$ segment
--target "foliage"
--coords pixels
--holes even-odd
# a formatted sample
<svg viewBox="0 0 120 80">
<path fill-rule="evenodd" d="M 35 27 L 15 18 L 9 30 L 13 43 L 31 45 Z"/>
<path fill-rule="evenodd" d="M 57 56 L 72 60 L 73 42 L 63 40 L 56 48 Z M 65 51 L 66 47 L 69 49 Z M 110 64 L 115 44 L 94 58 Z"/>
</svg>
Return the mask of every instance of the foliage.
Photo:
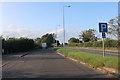
<svg viewBox="0 0 120 80">
<path fill-rule="evenodd" d="M 41 38 L 36 38 L 35 41 L 36 46 L 37 44 L 37 47 L 41 47 Z"/>
<path fill-rule="evenodd" d="M 81 45 L 78 43 L 69 43 L 68 46 L 73 47 L 79 47 Z"/>
<path fill-rule="evenodd" d="M 108 24 L 109 22 L 108 26 L 109 24 L 109 26 L 108 30 L 109 28 L 108 34 L 110 34 L 117 38 L 117 40 L 120 36 L 120 16 L 119 16 L 114 19 L 109 20 Z"/>
<path fill-rule="evenodd" d="M 96 30 L 92 29 L 87 30 L 81 31 L 81 34 L 79 36 L 81 40 L 82 38 L 82 41 L 86 42 L 97 41 L 98 39 L 95 35 Z"/>
<path fill-rule="evenodd" d="M 95 42 L 91 42 L 77 43 L 69 43 L 68 46 L 73 47 L 102 47 L 102 41 L 93 41 Z M 117 48 L 119 45 L 118 44 L 118 40 L 115 40 L 107 38 L 105 40 L 105 47 L 113 47 Z"/>
<path fill-rule="evenodd" d="M 114 40 L 109 38 L 106 38 L 105 41 L 105 47 L 118 47 L 119 45 L 118 44 L 118 40 Z"/>
<path fill-rule="evenodd" d="M 43 42 L 47 43 L 47 46 L 50 47 L 55 43 L 55 39 L 54 34 L 46 34 L 42 36 L 41 39 L 42 44 Z"/>
<path fill-rule="evenodd" d="M 18 38 L 20 39 L 16 38 L 10 38 L 7 40 L 3 40 L 2 44 L 3 42 L 3 46 L 5 53 L 16 52 L 25 51 L 32 50 L 34 47 L 34 41 L 32 39 L 24 38 Z"/>
<path fill-rule="evenodd" d="M 71 38 L 67 41 L 70 43 L 79 43 L 79 39 L 72 37 L 74 38 Z"/>
<path fill-rule="evenodd" d="M 36 44 L 40 46 L 41 46 L 42 43 L 47 43 L 47 47 L 49 47 L 53 46 L 54 43 L 56 43 L 55 36 L 55 34 L 46 34 L 44 35 L 40 38 L 36 38 L 35 41 Z M 60 45 L 59 41 L 57 41 L 57 45 Z"/>
<path fill-rule="evenodd" d="M 103 57 L 102 55 L 92 54 L 85 52 L 73 50 L 67 49 L 56 49 L 56 51 L 62 54 L 66 57 L 70 57 L 75 59 L 79 61 L 82 61 L 91 65 L 93 65 L 91 66 L 95 68 L 99 67 L 103 67 L 103 66 L 107 67 L 116 68 L 117 70 L 118 66 L 118 57 L 108 56 Z"/>
</svg>

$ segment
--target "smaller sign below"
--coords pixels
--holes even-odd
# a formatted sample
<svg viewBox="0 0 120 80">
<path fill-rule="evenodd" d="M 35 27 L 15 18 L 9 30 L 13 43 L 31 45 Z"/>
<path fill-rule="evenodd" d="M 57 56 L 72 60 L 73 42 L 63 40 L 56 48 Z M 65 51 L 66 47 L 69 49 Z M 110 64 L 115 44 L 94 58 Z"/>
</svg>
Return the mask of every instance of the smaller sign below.
<svg viewBox="0 0 120 80">
<path fill-rule="evenodd" d="M 102 33 L 102 38 L 106 38 L 106 34 L 104 33 Z"/>
<path fill-rule="evenodd" d="M 99 23 L 99 32 L 106 33 L 104 32 L 108 32 L 108 30 L 107 23 Z"/>
</svg>

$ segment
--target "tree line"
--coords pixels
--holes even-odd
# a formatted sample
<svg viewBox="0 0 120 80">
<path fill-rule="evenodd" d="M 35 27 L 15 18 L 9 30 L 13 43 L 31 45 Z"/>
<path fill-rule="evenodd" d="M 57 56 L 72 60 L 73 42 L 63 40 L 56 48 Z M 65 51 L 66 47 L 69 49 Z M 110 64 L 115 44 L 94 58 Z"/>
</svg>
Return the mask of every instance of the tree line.
<svg viewBox="0 0 120 80">
<path fill-rule="evenodd" d="M 55 42 L 56 44 L 56 42 L 57 41 L 57 43 L 58 45 L 60 45 L 59 41 L 56 40 L 55 41 L 55 39 L 54 34 L 46 34 L 44 35 L 40 38 L 32 39 L 26 38 L 20 37 L 22 38 L 10 38 L 6 39 L 2 38 L 2 49 L 4 49 L 4 54 L 15 52 L 29 51 L 30 50 L 36 49 L 40 48 L 38 49 L 42 48 L 41 45 L 41 43 L 44 43 L 42 42 L 47 43 L 47 47 L 52 47 Z"/>
<path fill-rule="evenodd" d="M 73 47 L 102 47 L 102 41 L 96 41 L 92 42 L 88 42 L 76 43 L 68 43 L 68 46 Z M 108 48 L 112 47 L 113 48 L 118 48 L 119 46 L 118 40 L 114 40 L 109 38 L 106 38 L 104 42 L 105 43 L 105 47 Z"/>
<path fill-rule="evenodd" d="M 68 40 L 68 45 L 70 46 L 74 46 L 89 47 L 102 47 L 102 41 L 101 41 L 99 36 L 96 35 L 96 30 L 94 29 L 89 29 L 87 30 L 81 31 L 80 36 L 79 34 L 79 38 L 77 38 L 73 37 Z M 113 19 L 109 20 L 108 24 L 109 28 L 108 26 L 108 32 L 106 34 L 114 36 L 116 39 L 117 40 L 115 40 L 108 38 L 105 39 L 105 46 L 108 47 L 119 47 L 120 43 L 120 29 L 119 24 L 120 26 L 120 19 L 119 21 L 120 17 L 119 15 L 118 17 L 117 17 Z M 77 44 L 78 43 L 80 44 Z"/>
<path fill-rule="evenodd" d="M 40 46 L 41 46 L 41 43 L 46 43 L 47 45 L 47 47 L 52 47 L 56 44 L 55 43 L 59 46 L 60 45 L 59 41 L 55 39 L 55 34 L 54 33 L 52 34 L 48 34 L 48 33 L 44 35 L 40 38 L 36 38 L 35 41 L 35 43 Z"/>
</svg>

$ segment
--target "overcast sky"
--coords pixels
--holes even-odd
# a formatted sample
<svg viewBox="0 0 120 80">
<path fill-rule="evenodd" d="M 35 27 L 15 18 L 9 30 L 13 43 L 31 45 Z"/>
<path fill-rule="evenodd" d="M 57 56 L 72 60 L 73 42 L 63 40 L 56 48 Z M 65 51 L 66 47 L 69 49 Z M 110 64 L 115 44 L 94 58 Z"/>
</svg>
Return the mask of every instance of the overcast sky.
<svg viewBox="0 0 120 80">
<path fill-rule="evenodd" d="M 62 20 L 62 10 L 63 6 L 67 5 L 71 5 L 73 7 L 67 8 L 69 7 L 65 7 L 65 21 L 66 37 L 66 41 L 71 37 L 78 37 L 80 31 L 88 29 L 96 29 L 98 32 L 99 28 L 98 23 L 101 22 L 107 22 L 111 19 L 117 17 L 118 13 L 118 3 L 116 2 L 7 2 L 5 3 L 0 3 L 0 18 L 1 16 L 0 22 L 2 22 L 0 25 L 0 33 L 2 33 L 4 37 L 24 37 L 35 38 L 40 37 L 44 34 L 49 33 L 55 33 L 57 27 L 58 38 L 60 41 L 61 42 L 63 41 L 63 37 Z"/>
</svg>

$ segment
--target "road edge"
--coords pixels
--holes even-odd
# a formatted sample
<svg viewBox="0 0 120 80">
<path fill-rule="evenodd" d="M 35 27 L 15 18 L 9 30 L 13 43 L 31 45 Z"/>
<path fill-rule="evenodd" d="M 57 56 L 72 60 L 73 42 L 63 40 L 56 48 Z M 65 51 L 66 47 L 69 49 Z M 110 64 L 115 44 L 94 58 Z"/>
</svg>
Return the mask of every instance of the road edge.
<svg viewBox="0 0 120 80">
<path fill-rule="evenodd" d="M 56 51 L 55 50 L 56 53 L 66 58 L 75 62 L 83 65 L 95 70 L 96 71 L 106 74 L 108 74 L 106 75 L 114 78 L 118 78 L 118 74 L 117 76 L 113 74 L 117 74 L 118 70 L 113 69 L 114 68 L 103 67 L 99 67 L 95 69 L 96 68 L 94 68 L 89 64 L 82 61 L 78 62 L 79 61 L 75 59 L 70 57 L 66 57 L 62 54 Z M 108 69 L 111 69 L 114 71 L 110 72 L 112 71 Z M 114 73 L 115 72 L 117 73 Z"/>
</svg>

